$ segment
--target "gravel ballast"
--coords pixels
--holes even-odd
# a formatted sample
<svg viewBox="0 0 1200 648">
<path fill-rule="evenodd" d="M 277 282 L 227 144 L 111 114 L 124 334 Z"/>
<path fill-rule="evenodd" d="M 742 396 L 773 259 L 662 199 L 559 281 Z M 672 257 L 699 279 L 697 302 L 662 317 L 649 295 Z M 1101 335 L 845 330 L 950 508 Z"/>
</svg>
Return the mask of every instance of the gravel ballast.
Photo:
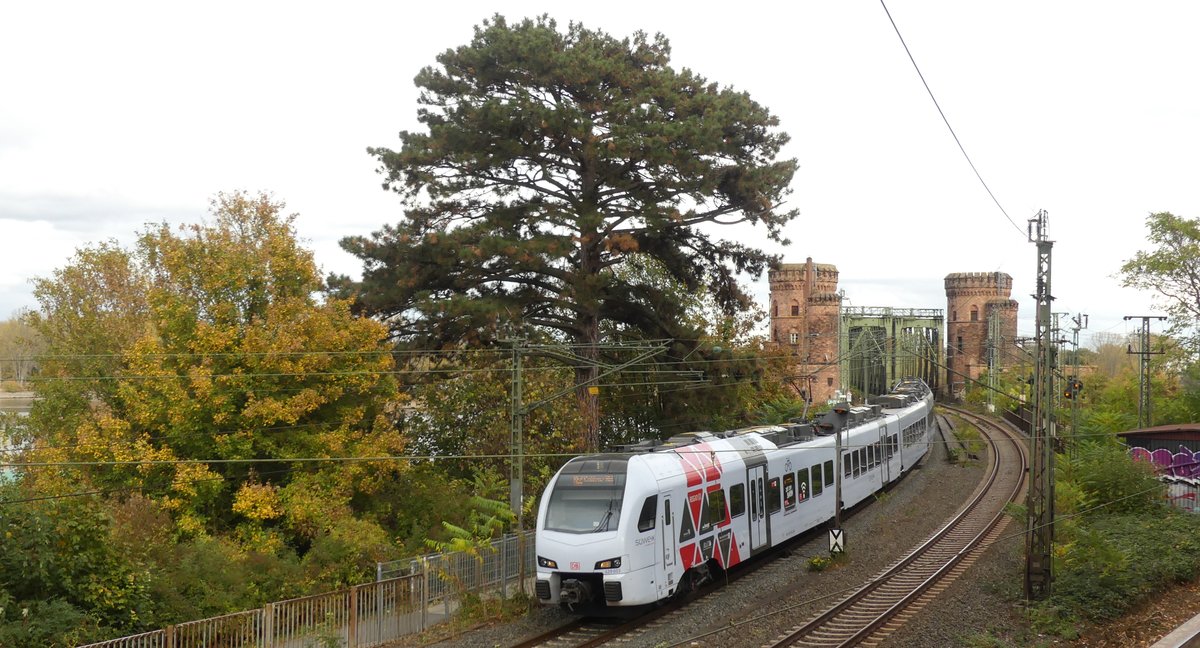
<svg viewBox="0 0 1200 648">
<path fill-rule="evenodd" d="M 828 539 L 824 532 L 791 547 L 791 554 L 668 616 L 621 643 L 626 646 L 666 647 L 675 646 L 762 646 L 796 624 L 804 622 L 874 576 L 945 524 L 980 484 L 987 458 L 963 463 L 950 463 L 940 436 L 935 434 L 930 454 L 901 483 L 843 521 L 847 554 L 830 568 L 819 572 L 809 571 L 809 558 L 828 555 Z M 1034 645 L 1038 639 L 1028 637 L 1023 612 L 1013 605 L 1019 594 L 1023 541 L 1019 524 L 1010 524 L 1003 540 L 988 549 L 962 577 L 882 645 L 892 647 L 916 647 Z M 490 648 L 507 647 L 566 622 L 572 617 L 558 608 L 542 608 L 514 622 L 472 629 L 434 644 L 441 647 Z M 402 645 L 420 645 L 420 641 L 404 641 Z"/>
</svg>

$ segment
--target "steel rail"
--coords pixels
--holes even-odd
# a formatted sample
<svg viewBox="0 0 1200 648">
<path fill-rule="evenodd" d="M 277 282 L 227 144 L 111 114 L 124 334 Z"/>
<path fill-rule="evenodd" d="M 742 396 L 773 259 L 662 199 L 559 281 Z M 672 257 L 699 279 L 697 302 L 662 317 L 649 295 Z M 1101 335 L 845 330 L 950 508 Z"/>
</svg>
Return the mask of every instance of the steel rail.
<svg viewBox="0 0 1200 648">
<path fill-rule="evenodd" d="M 962 410 L 952 409 L 957 413 L 968 416 L 1009 441 L 1016 450 L 1020 471 L 1014 470 L 1003 461 L 995 435 L 988 434 L 988 443 L 992 450 L 989 475 L 963 510 L 922 544 L 870 582 L 809 622 L 795 628 L 769 646 L 777 647 L 797 645 L 814 646 L 853 646 L 878 633 L 888 622 L 914 603 L 933 586 L 944 582 L 960 563 L 1004 520 L 1003 505 L 1018 499 L 1025 480 L 1026 453 L 1023 444 L 1002 426 L 976 417 Z M 996 485 L 1002 470 L 1017 476 L 1011 488 L 1000 490 L 1007 482 Z M 996 510 L 982 506 L 989 502 Z M 996 500 L 1003 495 L 1003 504 Z"/>
</svg>

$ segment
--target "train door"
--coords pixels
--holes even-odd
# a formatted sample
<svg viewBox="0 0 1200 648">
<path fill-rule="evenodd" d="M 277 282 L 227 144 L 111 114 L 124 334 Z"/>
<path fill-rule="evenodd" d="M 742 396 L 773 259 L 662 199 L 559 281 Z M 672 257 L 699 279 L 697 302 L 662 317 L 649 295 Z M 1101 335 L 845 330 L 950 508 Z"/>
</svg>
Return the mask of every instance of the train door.
<svg viewBox="0 0 1200 648">
<path fill-rule="evenodd" d="M 768 544 L 768 532 L 765 487 L 766 476 L 765 464 L 748 468 L 749 504 L 749 526 L 751 555 Z"/>
<path fill-rule="evenodd" d="M 669 495 L 663 494 L 663 564 L 667 574 L 672 574 L 675 562 L 676 548 L 676 535 L 673 524 L 673 516 L 671 506 L 671 499 Z"/>
<path fill-rule="evenodd" d="M 882 483 L 885 485 L 891 482 L 891 460 L 892 454 L 890 447 L 886 423 L 879 425 L 879 441 L 877 448 L 880 455 L 878 459 L 881 467 L 881 471 Z"/>
</svg>

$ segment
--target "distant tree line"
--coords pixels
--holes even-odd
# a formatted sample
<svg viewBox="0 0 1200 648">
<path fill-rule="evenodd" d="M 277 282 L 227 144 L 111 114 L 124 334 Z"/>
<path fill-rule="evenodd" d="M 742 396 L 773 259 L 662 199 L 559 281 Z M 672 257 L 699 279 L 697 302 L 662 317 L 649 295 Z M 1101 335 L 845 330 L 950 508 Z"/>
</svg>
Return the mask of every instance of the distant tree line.
<svg viewBox="0 0 1200 648">
<path fill-rule="evenodd" d="M 30 388 L 30 380 L 38 371 L 38 356 L 43 352 L 44 343 L 37 331 L 32 327 L 19 314 L 8 320 L 0 321 L 0 390 L 11 391 L 24 391 Z"/>
<path fill-rule="evenodd" d="M 776 158 L 787 138 L 769 112 L 746 95 L 670 65 L 667 39 L 638 33 L 625 39 L 543 17 L 511 24 L 498 15 L 482 24 L 469 44 L 446 52 L 419 74 L 421 133 L 402 133 L 399 149 L 370 149 L 405 209 L 398 224 L 343 241 L 364 263 L 363 279 L 322 278 L 281 202 L 266 194 L 217 194 L 206 222 L 179 227 L 151 223 L 127 247 L 108 241 L 81 247 L 67 264 L 35 282 L 38 309 L 4 325 L 27 345 L 2 355 L 14 381 L 32 383 L 39 397 L 24 429 L 14 475 L 0 486 L 0 646 L 64 646 L 224 613 L 372 579 L 374 562 L 456 545 L 462 530 L 484 535 L 510 528 L 512 517 L 497 514 L 507 502 L 514 346 L 526 347 L 521 377 L 526 412 L 525 509 L 530 512 L 548 478 L 570 456 L 589 449 L 693 430 L 732 427 L 801 411 L 786 385 L 789 356 L 753 334 L 761 317 L 738 278 L 761 273 L 775 258 L 741 242 L 719 238 L 720 224 L 747 223 L 777 241 L 796 212 L 781 208 L 796 162 Z M 632 347 L 655 349 L 654 356 L 629 364 Z"/>
</svg>

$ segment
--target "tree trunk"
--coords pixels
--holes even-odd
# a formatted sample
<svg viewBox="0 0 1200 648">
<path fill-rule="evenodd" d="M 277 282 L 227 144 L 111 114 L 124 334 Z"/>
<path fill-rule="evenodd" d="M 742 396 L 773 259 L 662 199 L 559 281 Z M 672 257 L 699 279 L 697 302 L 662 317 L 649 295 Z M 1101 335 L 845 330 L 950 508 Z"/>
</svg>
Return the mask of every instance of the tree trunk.
<svg viewBox="0 0 1200 648">
<path fill-rule="evenodd" d="M 581 205 L 579 220 L 580 257 L 580 281 L 576 286 L 575 296 L 581 309 L 579 315 L 579 334 L 577 340 L 581 345 L 578 354 L 590 361 L 576 367 L 576 393 L 583 422 L 582 439 L 584 451 L 590 453 L 598 452 L 600 447 L 599 385 L 594 380 L 599 375 L 600 307 L 601 298 L 596 291 L 596 276 L 601 270 L 601 229 L 604 219 L 598 204 L 596 133 L 590 133 L 584 143 L 583 157 L 580 161 L 581 185 L 580 189 Z"/>
<path fill-rule="evenodd" d="M 595 315 L 588 315 L 583 318 L 583 335 L 579 342 L 583 345 L 578 351 L 579 355 L 592 362 L 575 367 L 576 395 L 583 423 L 580 440 L 584 452 L 591 453 L 599 452 L 600 446 L 600 417 L 598 391 L 599 387 L 594 380 L 599 374 L 599 352 L 596 346 L 599 341 L 599 317 Z"/>
</svg>

